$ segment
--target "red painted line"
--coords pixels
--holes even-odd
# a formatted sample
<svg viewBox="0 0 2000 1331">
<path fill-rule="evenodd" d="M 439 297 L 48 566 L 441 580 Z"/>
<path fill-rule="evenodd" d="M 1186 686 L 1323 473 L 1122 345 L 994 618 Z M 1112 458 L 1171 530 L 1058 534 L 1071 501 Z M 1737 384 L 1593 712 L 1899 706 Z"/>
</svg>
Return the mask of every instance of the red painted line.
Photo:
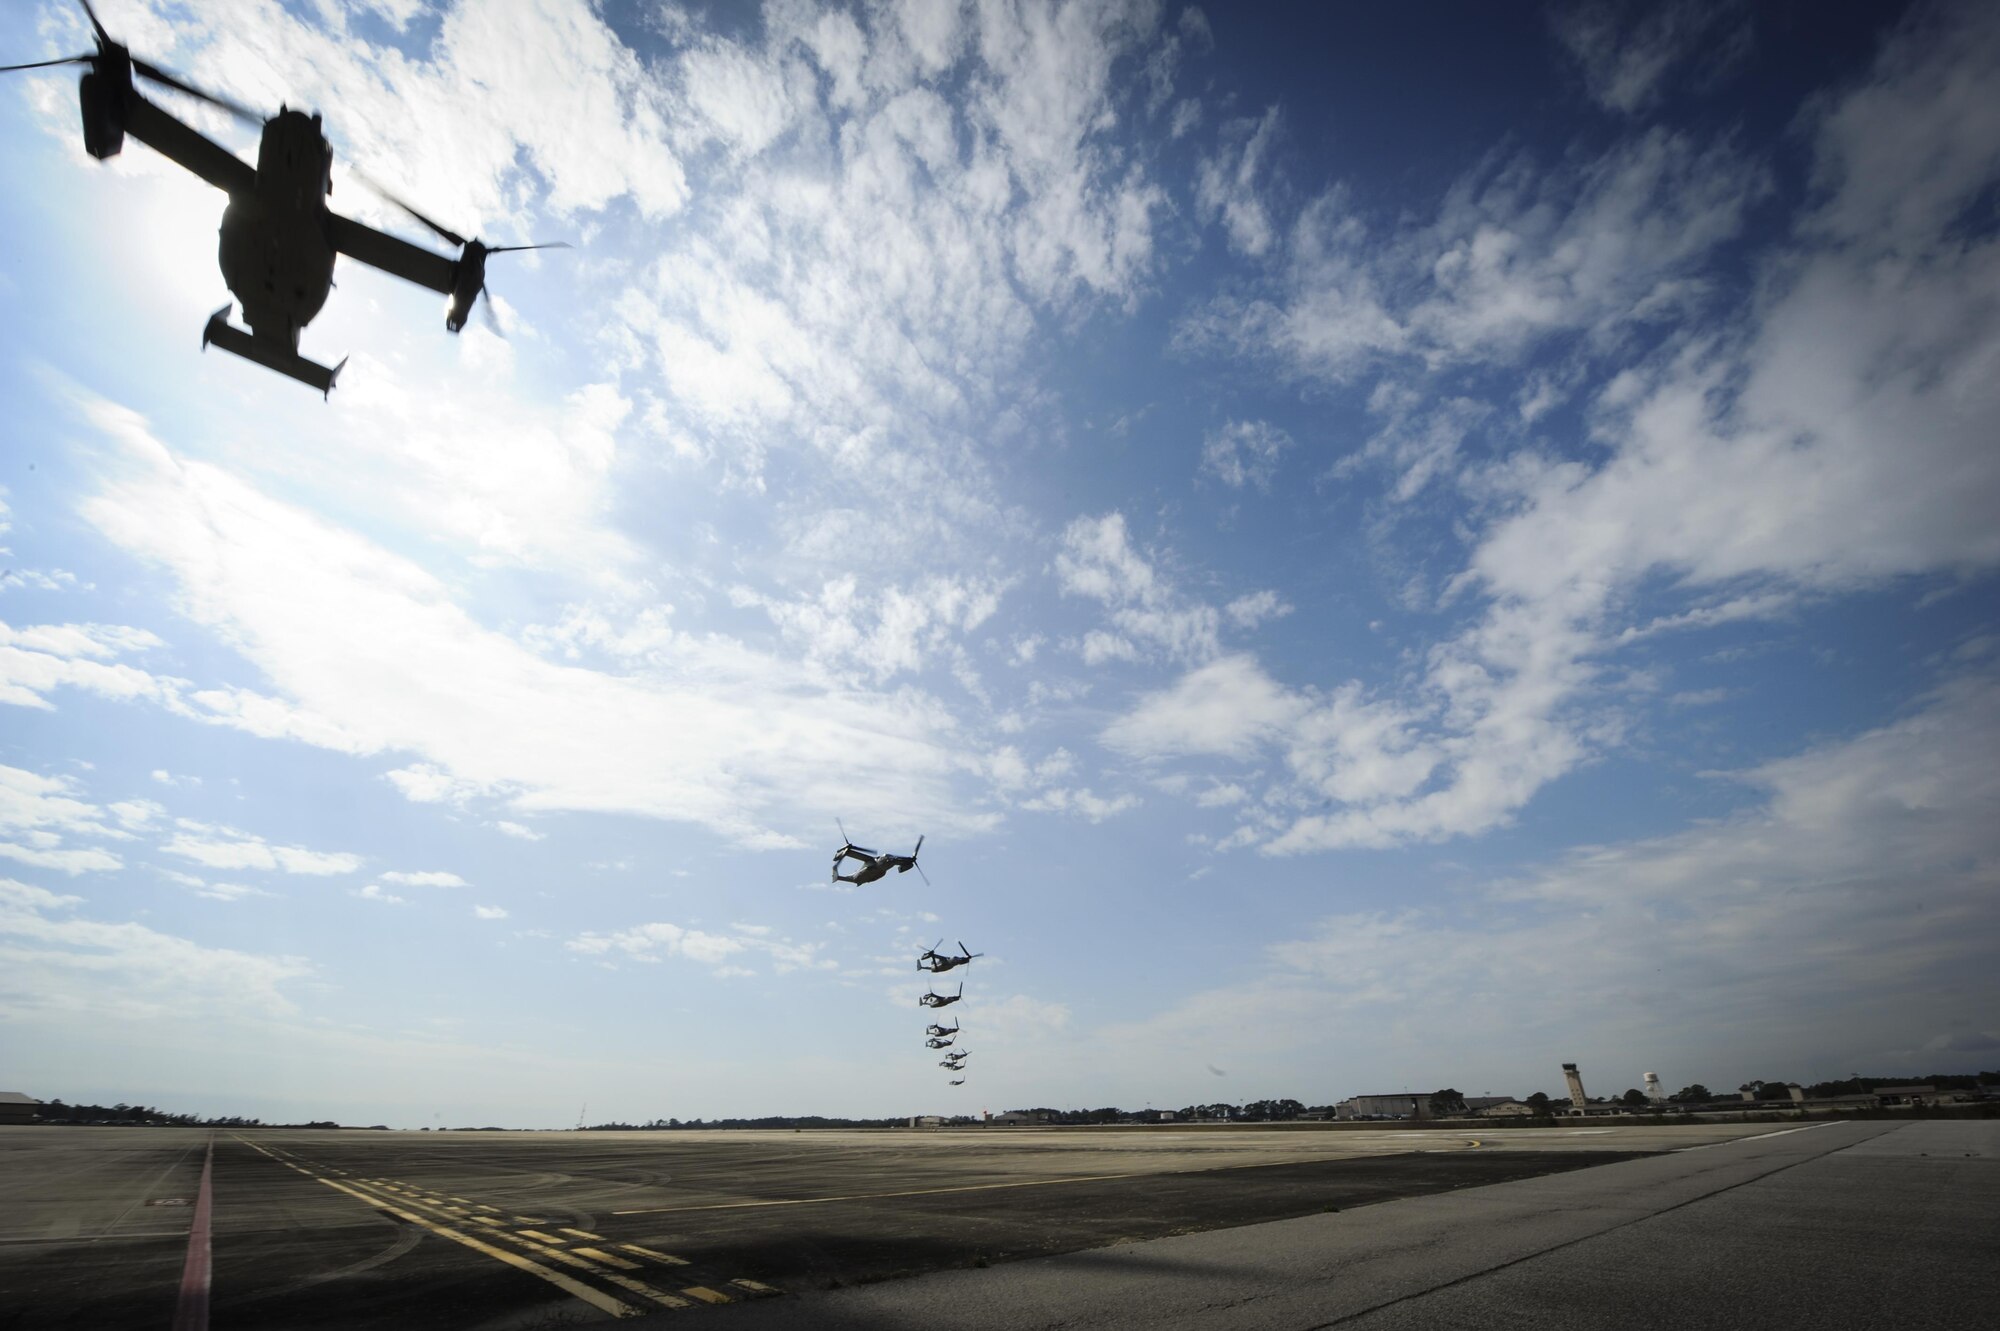
<svg viewBox="0 0 2000 1331">
<path fill-rule="evenodd" d="M 211 1280 L 211 1234 L 213 1141 L 212 1137 L 207 1149 L 189 1236 L 189 1245 L 181 1282 L 172 1331 L 207 1331 Z"/>
</svg>

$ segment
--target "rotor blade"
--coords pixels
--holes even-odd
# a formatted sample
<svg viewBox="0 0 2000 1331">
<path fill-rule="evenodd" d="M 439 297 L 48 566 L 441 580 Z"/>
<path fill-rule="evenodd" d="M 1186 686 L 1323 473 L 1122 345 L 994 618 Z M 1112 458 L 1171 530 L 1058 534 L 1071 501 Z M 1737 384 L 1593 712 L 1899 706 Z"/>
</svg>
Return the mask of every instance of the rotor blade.
<svg viewBox="0 0 2000 1331">
<path fill-rule="evenodd" d="M 506 336 L 497 318 L 492 298 L 483 283 L 479 295 L 485 298 L 480 304 L 485 322 L 488 328 L 495 336 L 504 340 Z"/>
<path fill-rule="evenodd" d="M 88 0 L 79 0 L 91 23 L 100 42 L 109 45 L 111 41 L 106 30 L 102 24 Z"/>
<path fill-rule="evenodd" d="M 266 118 L 240 104 L 194 86 L 168 72 L 137 58 L 132 58 L 131 63 L 135 73 L 217 107 L 252 125 L 263 126 Z"/>
<path fill-rule="evenodd" d="M 9 72 L 78 63 L 91 63 L 97 57 L 90 55 L 84 55 L 73 57 L 61 58 L 23 64 L 0 66 L 0 72 Z"/>
<path fill-rule="evenodd" d="M 926 872 L 922 870 L 921 866 L 913 862 L 913 867 L 916 867 L 921 877 L 925 882 L 927 886 L 931 886 Z"/>
<path fill-rule="evenodd" d="M 468 243 L 466 239 L 428 217 L 369 176 L 350 165 L 347 170 L 351 176 L 381 198 L 407 214 L 449 243 L 462 248 Z"/>
<path fill-rule="evenodd" d="M 488 254 L 555 248 L 568 249 L 574 248 L 566 242 L 549 242 L 537 244 L 489 247 Z"/>
<path fill-rule="evenodd" d="M 851 839 L 845 831 L 843 821 L 837 817 L 836 821 L 843 838 L 844 844 L 851 846 Z"/>
<path fill-rule="evenodd" d="M 916 844 L 913 850 L 911 858 L 914 863 L 920 854 L 922 844 L 924 839 L 924 835 L 920 835 Z"/>
</svg>

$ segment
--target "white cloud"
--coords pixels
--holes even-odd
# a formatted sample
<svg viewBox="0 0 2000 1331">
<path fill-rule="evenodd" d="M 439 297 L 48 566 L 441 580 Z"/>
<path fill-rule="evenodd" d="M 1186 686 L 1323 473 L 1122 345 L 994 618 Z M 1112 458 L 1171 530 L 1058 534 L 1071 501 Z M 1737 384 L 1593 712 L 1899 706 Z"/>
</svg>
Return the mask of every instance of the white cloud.
<svg viewBox="0 0 2000 1331">
<path fill-rule="evenodd" d="M 1141 659 L 1141 644 L 1181 661 L 1205 660 L 1219 653 L 1219 614 L 1213 607 L 1185 596 L 1131 545 L 1123 513 L 1114 512 L 1099 518 L 1076 518 L 1066 528 L 1053 567 L 1062 593 L 1097 600 L 1106 605 L 1113 631 L 1093 630 L 1084 637 L 1080 650 L 1088 663 Z"/>
<path fill-rule="evenodd" d="M 1266 621 L 1281 618 L 1292 613 L 1293 607 L 1272 590 L 1265 589 L 1235 599 L 1224 607 L 1225 614 L 1238 628 L 1251 629 Z"/>
<path fill-rule="evenodd" d="M 65 846 L 64 839 L 80 837 L 99 840 L 129 840 L 128 826 L 143 825 L 151 807 L 138 804 L 115 805 L 110 811 L 118 826 L 105 821 L 106 810 L 78 798 L 77 783 L 64 777 L 48 777 L 0 764 L 0 834 L 19 839 L 0 841 L 0 857 L 69 874 L 119 869 L 123 862 L 117 854 L 101 848 Z"/>
<path fill-rule="evenodd" d="M 482 920 L 496 920 L 508 918 L 509 911 L 502 906 L 474 906 L 473 913 L 476 918 Z"/>
<path fill-rule="evenodd" d="M 1632 1069 L 1631 1049 L 1647 1048 L 1646 1066 L 1683 1067 L 1682 1080 L 1758 1073 L 1759 1062 L 1845 1070 L 1856 1060 L 1899 1058 L 1957 1014 L 1992 1010 L 2000 992 L 1983 960 L 2000 934 L 2000 833 L 1991 817 L 2000 782 L 1988 755 L 2000 741 L 2000 683 L 1988 675 L 1955 678 L 1893 724 L 1728 776 L 1764 794 L 1751 808 L 1667 836 L 1580 849 L 1528 872 L 1409 911 L 1362 910 L 1327 918 L 1305 936 L 1271 945 L 1263 976 L 1193 996 L 1156 1017 L 1098 1033 L 1142 1062 L 1225 1038 L 1248 1056 L 1295 1062 L 1301 1023 L 1333 1031 L 1343 1059 L 1396 1058 L 1414 1029 L 1427 1032 L 1436 1065 L 1502 1084 L 1551 1041 L 1585 1063 Z"/>
<path fill-rule="evenodd" d="M 1674 0 L 1670 3 L 1637 6 L 1597 0 L 1556 10 L 1550 20 L 1560 43 L 1581 69 L 1589 96 L 1607 108 L 1628 114 L 1643 111 L 1660 100 L 1667 79 L 1675 68 L 1697 55 L 1704 66 L 1702 77 L 1711 81 L 1749 48 L 1750 27 L 1741 10 L 1727 0 Z"/>
<path fill-rule="evenodd" d="M 805 672 L 719 639 L 679 642 L 673 655 L 627 675 L 556 665 L 471 620 L 434 577 L 374 544 L 271 499 L 214 466 L 175 458 L 127 417 L 99 414 L 127 451 L 84 511 L 108 538 L 177 577 L 182 612 L 228 637 L 296 705 L 337 725 L 351 752 L 391 749 L 423 755 L 423 762 L 391 775 L 408 793 L 439 798 L 470 790 L 510 792 L 514 808 L 627 812 L 702 822 L 752 844 L 770 840 L 758 818 L 776 800 L 913 807 L 941 826 L 961 803 L 947 795 L 952 753 L 934 739 L 948 724 L 941 709 L 913 690 L 882 697 L 831 687 Z M 857 778 L 844 757 L 866 748 L 881 758 Z"/>
<path fill-rule="evenodd" d="M 200 884 L 193 888 L 197 896 L 220 901 L 235 901 L 254 896 L 274 896 L 271 892 L 252 886 L 233 883 L 214 882 Z"/>
<path fill-rule="evenodd" d="M 1268 490 L 1282 453 L 1293 445 L 1291 439 L 1282 429 L 1262 421 L 1233 421 L 1206 436 L 1203 447 L 1201 470 L 1235 490 L 1249 484 L 1260 490 Z"/>
<path fill-rule="evenodd" d="M 1701 301 L 1700 266 L 1740 231 L 1748 210 L 1768 189 L 1762 173 L 1726 145 L 1703 148 L 1685 135 L 1658 129 L 1622 140 L 1602 155 L 1544 170 L 1530 158 L 1496 156 L 1455 184 L 1431 221 L 1386 241 L 1372 238 L 1344 188 L 1336 186 L 1305 207 L 1292 225 L 1268 295 L 1218 297 L 1183 322 L 1174 341 L 1185 352 L 1215 347 L 1270 360 L 1294 376 L 1344 383 L 1375 367 L 1510 363 L 1556 335 L 1587 334 L 1587 345 L 1609 347 L 1628 328 L 1661 321 Z"/>
<path fill-rule="evenodd" d="M 715 975 L 738 975 L 748 973 L 734 961 L 748 953 L 760 953 L 768 957 L 779 974 L 798 969 L 834 969 L 838 964 L 817 955 L 822 945 L 769 937 L 767 930 L 748 930 L 732 925 L 738 931 L 731 936 L 686 928 L 666 922 L 652 922 L 608 934 L 585 932 L 565 943 L 567 949 L 582 955 L 621 957 L 651 963 L 676 955 L 715 968 Z"/>
<path fill-rule="evenodd" d="M 1275 230 L 1257 179 L 1278 134 L 1281 113 L 1274 104 L 1258 120 L 1234 120 L 1222 126 L 1218 151 L 1202 159 L 1196 171 L 1195 194 L 1198 214 L 1205 222 L 1222 221 L 1232 248 L 1249 255 L 1262 255 L 1274 242 Z"/>
<path fill-rule="evenodd" d="M 359 889 L 351 889 L 351 894 L 358 898 L 393 905 L 407 904 L 406 899 L 386 891 L 379 883 L 371 883 Z"/>
<path fill-rule="evenodd" d="M 103 922 L 76 915 L 84 901 L 11 880 L 0 878 L 0 974 L 4 974 L 9 1007 L 22 1014 L 85 1013 L 132 1020 L 161 1016 L 213 1016 L 258 1017 L 297 1011 L 282 986 L 311 974 L 311 966 L 300 957 L 259 955 L 205 946 L 134 923 Z"/>
<path fill-rule="evenodd" d="M 495 821 L 494 827 L 505 835 L 517 839 L 532 841 L 544 839 L 546 835 L 520 823 L 504 819 Z"/>
<path fill-rule="evenodd" d="M 1101 741 L 1112 749 L 1139 759 L 1197 755 L 1248 758 L 1296 721 L 1304 707 L 1301 701 L 1269 676 L 1250 655 L 1232 655 L 1187 672 L 1170 688 L 1147 695 L 1129 712 L 1111 723 L 1100 734 Z"/>
<path fill-rule="evenodd" d="M 1957 230 L 1955 219 L 1995 180 L 2000 118 L 1961 117 L 1962 97 L 2000 41 L 2000 23 L 1954 10 L 1944 21 L 1911 23 L 1891 42 L 1867 81 L 1810 115 L 1821 191 L 1794 242 L 1768 258 L 1759 299 L 1722 329 L 1669 340 L 1598 388 L 1587 412 L 1602 462 L 1560 461 L 1521 451 L 1457 476 L 1487 518 L 1446 598 L 1485 597 L 1474 624 L 1428 651 L 1417 690 L 1404 699 L 1343 684 L 1324 694 L 1286 689 L 1257 672 L 1244 699 L 1220 689 L 1155 695 L 1105 731 L 1106 742 L 1144 756 L 1206 753 L 1246 760 L 1277 744 L 1273 730 L 1233 725 L 1238 714 L 1306 717 L 1285 747 L 1294 799 L 1332 800 L 1341 807 L 1300 816 L 1280 831 L 1247 822 L 1234 842 L 1286 853 L 1469 835 L 1501 825 L 1551 780 L 1574 769 L 1617 734 L 1620 719 L 1584 704 L 1609 655 L 1658 635 L 1777 613 L 1799 600 L 1928 572 L 1970 572 L 2000 565 L 2000 480 L 1983 423 L 2000 417 L 2000 311 L 1982 296 L 2000 282 L 2000 241 Z M 1454 189 L 1434 230 L 1436 287 L 1406 308 L 1399 326 L 1441 357 L 1475 356 L 1503 367 L 1526 343 L 1561 327 L 1610 338 L 1735 230 L 1761 176 L 1733 154 L 1653 131 L 1630 138 L 1593 163 L 1537 182 L 1517 163 L 1499 165 Z M 1396 419 L 1370 449 L 1402 470 L 1394 495 L 1406 499 L 1448 469 L 1479 408 L 1450 402 L 1427 415 Z M 1875 185 L 1844 164 L 1873 159 L 1886 143 L 1946 145 L 1934 166 L 1913 173 L 1889 223 Z M 1627 624 L 1641 587 L 1661 588 L 1682 606 Z M 1370 352 L 1387 356 L 1418 344 L 1387 339 Z M 1375 399 L 1394 417 L 1402 397 L 1386 388 Z"/>
<path fill-rule="evenodd" d="M 457 874 L 443 871 L 388 871 L 379 875 L 382 881 L 402 886 L 455 888 L 469 886 L 467 882 Z"/>
<path fill-rule="evenodd" d="M 216 869 L 256 869 L 314 876 L 326 876 L 353 873 L 363 865 L 362 856 L 347 852 L 323 852 L 295 846 L 273 845 L 256 836 L 233 829 L 179 819 L 181 830 L 160 846 L 162 850 Z"/>
<path fill-rule="evenodd" d="M 1139 807 L 1142 802 L 1137 796 L 1128 792 L 1108 798 L 1096 795 L 1091 789 L 1052 786 L 1021 802 L 1019 807 L 1028 811 L 1071 814 L 1079 816 L 1094 824 Z"/>
</svg>

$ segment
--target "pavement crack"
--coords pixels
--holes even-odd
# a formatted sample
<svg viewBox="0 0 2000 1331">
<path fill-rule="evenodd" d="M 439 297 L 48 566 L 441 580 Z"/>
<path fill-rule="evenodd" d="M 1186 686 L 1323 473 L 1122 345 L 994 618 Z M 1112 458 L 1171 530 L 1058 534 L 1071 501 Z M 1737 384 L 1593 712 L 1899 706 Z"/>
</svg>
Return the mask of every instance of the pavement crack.
<svg viewBox="0 0 2000 1331">
<path fill-rule="evenodd" d="M 1829 1150 L 1783 1164 L 1739 1181 L 1648 1213 L 1455 1278 L 1421 1290 L 1410 1292 L 1308 1327 L 1303 1331 L 1320 1331 L 1350 1323 L 1383 1310 L 1425 1298 L 1599 1238 L 1714 1198 L 1825 1158 L 1834 1152 Z"/>
</svg>

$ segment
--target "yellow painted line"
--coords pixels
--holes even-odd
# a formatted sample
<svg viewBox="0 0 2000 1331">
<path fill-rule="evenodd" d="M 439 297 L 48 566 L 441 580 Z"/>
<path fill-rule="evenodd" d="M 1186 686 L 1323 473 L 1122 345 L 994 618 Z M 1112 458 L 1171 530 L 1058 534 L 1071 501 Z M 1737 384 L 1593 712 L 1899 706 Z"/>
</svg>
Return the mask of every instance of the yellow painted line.
<svg viewBox="0 0 2000 1331">
<path fill-rule="evenodd" d="M 613 1317 L 636 1316 L 640 1309 L 529 1259 L 493 1246 L 475 1237 L 430 1221 L 359 1188 L 323 1176 L 312 1175 L 318 1182 L 354 1197 L 370 1206 L 549 1282 Z"/>
<path fill-rule="evenodd" d="M 714 1304 L 725 1304 L 733 1302 L 730 1296 L 709 1288 L 700 1286 L 683 1287 L 681 1292 L 707 1303 Z"/>
<path fill-rule="evenodd" d="M 734 1279 L 730 1283 L 739 1287 L 761 1294 L 777 1294 L 781 1292 L 772 1287 L 753 1280 L 743 1279 Z"/>
<path fill-rule="evenodd" d="M 600 1279 L 669 1308 L 683 1308 L 691 1306 L 687 1301 L 569 1252 L 516 1238 L 515 1242 L 541 1256 L 589 1272 Z"/>
<path fill-rule="evenodd" d="M 596 1247 L 576 1247 L 572 1251 L 579 1256 L 586 1257 L 599 1262 L 625 1270 L 640 1269 L 641 1264 L 602 1250 Z"/>
<path fill-rule="evenodd" d="M 554 1236 L 538 1230 L 530 1229 L 521 1229 L 516 1232 L 523 1236 L 538 1242 L 560 1245 L 563 1241 Z"/>
<path fill-rule="evenodd" d="M 674 1207 L 648 1208 L 614 1211 L 613 1215 L 654 1214 L 676 1212 L 810 1205 L 854 1201 L 1056 1185 L 1158 1176 L 1155 1170 L 1123 1173 L 1030 1180 L 825 1197 L 724 1203 Z"/>
<path fill-rule="evenodd" d="M 447 1195 L 447 1200 L 463 1205 L 469 1206 L 473 1204 L 467 1199 L 460 1197 Z"/>
<path fill-rule="evenodd" d="M 560 1232 L 588 1240 L 597 1241 L 603 1239 L 601 1235 L 578 1229 L 566 1227 L 559 1227 Z"/>
<path fill-rule="evenodd" d="M 502 1221 L 493 1217 L 482 1215 L 468 1215 L 467 1219 L 475 1223 L 497 1228 L 504 1227 Z"/>
<path fill-rule="evenodd" d="M 513 1223 L 521 1225 L 538 1225 L 546 1223 L 545 1218 L 521 1215 L 512 1216 Z"/>
<path fill-rule="evenodd" d="M 672 1265 L 686 1265 L 690 1264 L 686 1259 L 656 1251 L 636 1244 L 628 1243 L 621 1243 L 620 1247 L 627 1251 L 636 1253 L 662 1263 Z"/>
</svg>

